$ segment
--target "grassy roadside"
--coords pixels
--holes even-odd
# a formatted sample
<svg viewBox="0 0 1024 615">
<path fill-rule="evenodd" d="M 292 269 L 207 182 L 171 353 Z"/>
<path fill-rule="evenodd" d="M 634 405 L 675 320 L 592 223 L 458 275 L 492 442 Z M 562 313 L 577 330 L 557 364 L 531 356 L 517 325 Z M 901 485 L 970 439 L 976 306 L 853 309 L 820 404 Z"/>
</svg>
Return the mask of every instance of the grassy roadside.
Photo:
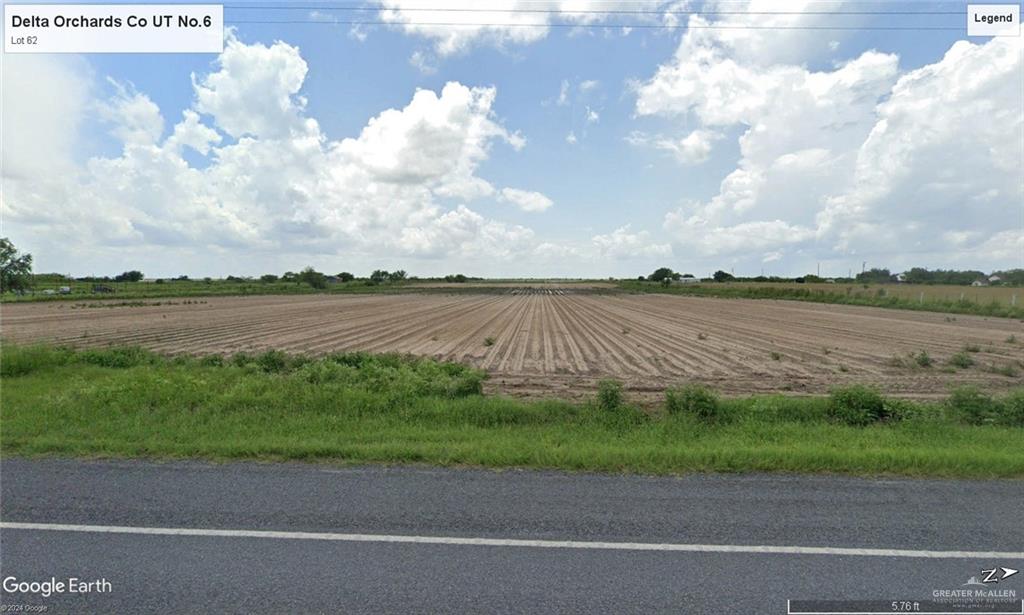
<svg viewBox="0 0 1024 615">
<path fill-rule="evenodd" d="M 969 300 L 927 299 L 920 301 L 912 298 L 865 292 L 854 287 L 839 285 L 834 291 L 817 288 L 796 288 L 789 286 L 752 283 L 732 284 L 707 283 L 663 286 L 657 283 L 634 281 L 625 281 L 618 285 L 624 290 L 636 293 L 655 293 L 707 297 L 786 300 L 833 304 L 855 305 L 934 312 L 1024 319 L 1024 306 L 1014 306 L 994 300 L 986 303 Z"/>
<path fill-rule="evenodd" d="M 110 283 L 115 290 L 110 294 L 89 292 L 92 284 L 77 282 L 71 284 L 72 292 L 65 295 L 59 294 L 47 295 L 40 293 L 25 295 L 17 295 L 10 293 L 0 293 L 0 304 L 52 302 L 133 302 L 145 299 L 178 299 L 212 297 L 333 294 L 342 295 L 381 294 L 409 292 L 411 286 L 407 283 L 369 285 L 362 282 L 332 284 L 326 289 L 316 289 L 309 285 L 292 282 L 230 282 L 219 280 L 207 284 L 201 281 L 171 282 L 160 284 L 149 282 Z"/>
<path fill-rule="evenodd" d="M 869 389 L 854 387 L 825 398 L 758 397 L 724 400 L 697 386 L 671 390 L 662 409 L 647 414 L 625 401 L 616 383 L 606 382 L 592 401 L 578 405 L 558 400 L 526 401 L 480 395 L 483 373 L 464 366 L 398 356 L 349 353 L 313 360 L 272 352 L 257 356 L 166 358 L 133 348 L 76 351 L 49 347 L 20 347 L 6 344 L 0 357 L 0 444 L 4 455 L 60 454 L 90 456 L 195 457 L 213 459 L 298 459 L 340 462 L 415 462 L 655 473 L 716 471 L 825 472 L 955 477 L 1024 477 L 1024 391 L 996 401 L 975 390 L 957 390 L 945 404 L 921 404 L 885 399 Z"/>
</svg>

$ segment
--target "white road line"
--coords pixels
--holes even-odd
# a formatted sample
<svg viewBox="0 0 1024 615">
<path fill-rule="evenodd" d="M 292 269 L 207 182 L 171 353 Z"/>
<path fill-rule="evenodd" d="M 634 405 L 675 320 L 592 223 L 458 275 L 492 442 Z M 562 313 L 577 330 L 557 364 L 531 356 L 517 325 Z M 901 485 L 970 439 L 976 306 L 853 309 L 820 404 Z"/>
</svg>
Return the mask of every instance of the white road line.
<svg viewBox="0 0 1024 615">
<path fill-rule="evenodd" d="M 684 544 L 660 543 L 608 542 L 478 538 L 431 536 L 389 535 L 279 531 L 181 528 L 86 525 L 13 522 L 0 522 L 0 529 L 57 531 L 70 532 L 174 536 L 279 539 L 357 542 L 510 547 L 643 551 L 813 555 L 829 555 L 969 559 L 1024 559 L 1024 552 L 972 551 L 939 551 L 919 550 L 758 545 Z"/>
</svg>

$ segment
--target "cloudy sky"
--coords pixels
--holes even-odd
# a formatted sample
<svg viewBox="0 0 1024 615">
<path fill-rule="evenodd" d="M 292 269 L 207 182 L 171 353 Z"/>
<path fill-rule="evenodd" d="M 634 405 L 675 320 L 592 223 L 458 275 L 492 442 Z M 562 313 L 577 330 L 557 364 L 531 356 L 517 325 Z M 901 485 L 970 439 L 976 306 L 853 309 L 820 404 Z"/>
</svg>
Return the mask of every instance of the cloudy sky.
<svg viewBox="0 0 1024 615">
<path fill-rule="evenodd" d="M 2 233 L 36 256 L 36 271 L 105 275 L 136 267 L 150 276 L 279 273 L 309 264 L 329 272 L 403 268 L 415 275 L 606 277 L 643 275 L 662 265 L 703 276 L 720 267 L 741 274 L 803 274 L 844 275 L 863 266 L 999 269 L 1024 266 L 1024 50 L 1020 38 L 967 38 L 963 3 L 761 2 L 529 1 L 386 0 L 367 11 L 337 10 L 351 2 L 282 10 L 283 3 L 224 9 L 230 29 L 223 55 L 4 55 Z M 423 10 L 485 6 L 492 12 Z M 954 13 L 897 17 L 892 11 Z"/>
</svg>

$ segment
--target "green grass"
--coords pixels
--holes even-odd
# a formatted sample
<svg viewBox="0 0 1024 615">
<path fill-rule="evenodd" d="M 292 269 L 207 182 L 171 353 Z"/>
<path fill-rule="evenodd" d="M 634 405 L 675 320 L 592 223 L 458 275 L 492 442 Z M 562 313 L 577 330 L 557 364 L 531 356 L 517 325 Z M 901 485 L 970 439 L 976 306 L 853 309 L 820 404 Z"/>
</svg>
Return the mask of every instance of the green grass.
<svg viewBox="0 0 1024 615">
<path fill-rule="evenodd" d="M 98 284 L 114 289 L 111 293 L 92 293 L 93 283 L 61 279 L 50 280 L 54 276 L 38 276 L 42 279 L 35 281 L 35 292 L 31 294 L 0 293 L 0 302 L 9 303 L 56 301 L 74 301 L 81 304 L 82 309 L 89 308 L 144 305 L 142 299 L 171 299 L 201 297 L 265 295 L 338 294 L 367 294 L 407 292 L 411 284 L 406 282 L 371 285 L 362 280 L 329 284 L 326 289 L 316 289 L 306 283 L 214 280 L 207 282 L 202 280 L 168 281 L 158 284 L 154 282 L 102 282 Z M 47 289 L 55 290 L 61 286 L 68 286 L 72 293 L 47 295 L 41 292 Z"/>
<path fill-rule="evenodd" d="M 827 397 L 766 396 L 724 399 L 699 386 L 672 390 L 667 407 L 643 411 L 614 383 L 605 384 L 600 398 L 578 404 L 557 400 L 525 401 L 480 394 L 483 373 L 461 365 L 401 356 L 346 353 L 313 360 L 277 352 L 219 358 L 164 357 L 134 348 L 83 350 L 5 345 L 0 354 L 0 445 L 4 454 L 226 459 L 295 459 L 337 462 L 421 463 L 645 473 L 722 472 L 823 472 L 958 477 L 1024 477 L 1024 392 L 1000 400 L 967 391 L 951 402 L 924 404 L 885 399 L 881 411 L 871 392 L 836 393 L 843 410 Z M 849 425 L 836 417 L 850 411 L 861 423 L 860 403 L 870 405 L 863 425 Z"/>
<path fill-rule="evenodd" d="M 892 294 L 885 287 L 871 293 L 854 285 L 832 285 L 828 288 L 823 288 L 818 285 L 791 285 L 763 283 L 739 283 L 721 284 L 715 283 L 685 284 L 664 286 L 655 283 L 636 281 L 624 281 L 619 283 L 619 287 L 630 292 L 655 293 L 724 298 L 770 299 L 867 306 L 924 311 L 1024 319 L 1024 306 L 1016 306 L 994 297 L 988 302 L 965 299 L 952 299 L 935 297 L 923 300 L 894 293 L 902 289 L 894 285 Z M 1009 288 L 1000 290 L 1014 291 L 1018 289 Z"/>
</svg>

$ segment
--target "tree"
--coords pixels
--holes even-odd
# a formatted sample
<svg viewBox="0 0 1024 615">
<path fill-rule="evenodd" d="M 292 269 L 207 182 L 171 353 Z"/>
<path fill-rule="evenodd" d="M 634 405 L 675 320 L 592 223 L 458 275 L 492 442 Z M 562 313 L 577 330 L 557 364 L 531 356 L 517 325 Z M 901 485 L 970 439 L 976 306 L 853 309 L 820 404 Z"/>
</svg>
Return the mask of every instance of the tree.
<svg viewBox="0 0 1024 615">
<path fill-rule="evenodd" d="M 735 279 L 733 275 L 722 270 L 718 270 L 713 274 L 713 278 L 715 282 L 724 282 L 731 281 Z"/>
<path fill-rule="evenodd" d="M 317 271 L 310 266 L 307 266 L 297 277 L 298 282 L 306 283 L 316 289 L 325 289 L 327 286 L 326 276 L 322 273 Z"/>
<path fill-rule="evenodd" d="M 273 274 L 265 274 L 260 276 L 260 281 L 264 283 L 273 283 L 278 280 L 278 276 Z"/>
<path fill-rule="evenodd" d="M 126 271 L 119 275 L 114 278 L 114 282 L 138 282 L 142 280 L 144 276 L 142 272 L 137 270 L 133 270 L 129 271 Z"/>
<path fill-rule="evenodd" d="M 873 268 L 869 270 L 856 275 L 856 281 L 862 283 L 886 283 L 894 281 L 894 277 L 888 268 Z"/>
<path fill-rule="evenodd" d="M 394 282 L 398 282 L 402 281 L 406 279 L 407 275 L 406 271 L 402 270 L 397 270 L 388 274 L 389 281 Z"/>
<path fill-rule="evenodd" d="M 32 270 L 32 254 L 20 254 L 8 238 L 0 238 L 0 292 L 15 291 L 23 290 L 28 287 L 29 277 Z"/>
<path fill-rule="evenodd" d="M 390 275 L 388 271 L 384 270 L 374 270 L 370 276 L 370 281 L 374 283 L 380 283 L 386 281 Z"/>
<path fill-rule="evenodd" d="M 671 268 L 663 267 L 654 271 L 647 279 L 656 282 L 661 282 L 665 280 L 678 279 L 677 275 Z"/>
<path fill-rule="evenodd" d="M 340 281 L 344 283 L 354 280 L 354 275 L 349 272 L 342 272 L 337 275 L 337 277 Z"/>
<path fill-rule="evenodd" d="M 445 281 L 451 283 L 464 283 L 467 281 L 467 277 L 463 274 L 450 274 L 445 276 Z"/>
</svg>

